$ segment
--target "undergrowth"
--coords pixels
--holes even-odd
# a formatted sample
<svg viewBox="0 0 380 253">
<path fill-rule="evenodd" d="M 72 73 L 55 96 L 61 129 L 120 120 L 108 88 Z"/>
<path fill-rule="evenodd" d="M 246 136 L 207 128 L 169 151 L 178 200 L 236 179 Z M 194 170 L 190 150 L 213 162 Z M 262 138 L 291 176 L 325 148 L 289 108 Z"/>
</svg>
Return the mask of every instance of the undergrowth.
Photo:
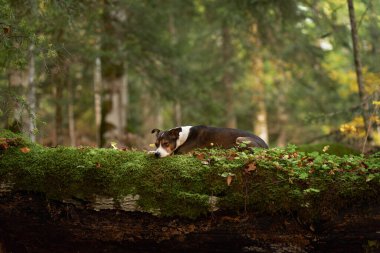
<svg viewBox="0 0 380 253">
<path fill-rule="evenodd" d="M 138 203 L 144 211 L 160 210 L 162 216 L 178 216 L 195 218 L 210 212 L 210 196 L 218 198 L 218 207 L 223 210 L 235 211 L 240 213 L 250 211 L 269 214 L 285 213 L 290 214 L 295 212 L 306 220 L 315 221 L 331 218 L 341 210 L 365 206 L 377 206 L 380 202 L 380 153 L 368 157 L 357 155 L 336 156 L 321 152 L 306 153 L 297 150 L 296 146 L 289 146 L 285 148 L 259 149 L 250 149 L 243 146 L 236 149 L 223 150 L 219 149 L 199 150 L 190 155 L 181 155 L 158 159 L 144 152 L 134 151 L 124 151 L 112 149 L 58 147 L 54 148 L 47 148 L 28 142 L 25 138 L 0 130 L 0 182 L 14 182 L 14 189 L 45 193 L 51 199 L 77 198 L 91 201 L 96 195 L 112 197 L 118 200 L 129 194 L 140 196 Z"/>
</svg>

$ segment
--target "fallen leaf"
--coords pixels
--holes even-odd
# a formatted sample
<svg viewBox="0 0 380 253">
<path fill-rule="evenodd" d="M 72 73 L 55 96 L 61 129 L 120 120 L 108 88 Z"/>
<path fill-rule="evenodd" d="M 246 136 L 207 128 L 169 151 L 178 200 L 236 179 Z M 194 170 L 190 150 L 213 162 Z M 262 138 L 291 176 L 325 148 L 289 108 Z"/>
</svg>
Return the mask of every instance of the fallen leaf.
<svg viewBox="0 0 380 253">
<path fill-rule="evenodd" d="M 9 148 L 9 145 L 5 139 L 0 139 L 0 150 L 5 150 Z"/>
<path fill-rule="evenodd" d="M 233 176 L 232 175 L 228 175 L 226 181 L 227 179 L 227 185 L 230 186 L 232 182 L 233 178 Z"/>
<path fill-rule="evenodd" d="M 20 148 L 20 151 L 23 153 L 29 153 L 30 151 L 31 150 L 27 147 L 22 147 L 24 148 Z"/>
<path fill-rule="evenodd" d="M 245 171 L 248 173 L 252 171 L 255 171 L 256 170 L 256 166 L 255 163 L 249 163 L 246 168 Z"/>
<path fill-rule="evenodd" d="M 196 157 L 198 160 L 202 160 L 202 162 L 205 158 L 205 155 L 202 153 L 198 153 L 197 155 L 196 153 Z"/>
<path fill-rule="evenodd" d="M 9 35 L 11 32 L 11 27 L 7 26 L 3 27 L 3 34 L 5 35 Z"/>
</svg>

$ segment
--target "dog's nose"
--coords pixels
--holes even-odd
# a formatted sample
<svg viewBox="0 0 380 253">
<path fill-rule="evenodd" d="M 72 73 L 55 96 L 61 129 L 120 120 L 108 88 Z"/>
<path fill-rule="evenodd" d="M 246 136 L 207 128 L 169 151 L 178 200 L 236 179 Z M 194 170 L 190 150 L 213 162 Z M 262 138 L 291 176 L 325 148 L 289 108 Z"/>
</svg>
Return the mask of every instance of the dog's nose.
<svg viewBox="0 0 380 253">
<path fill-rule="evenodd" d="M 154 154 L 156 158 L 160 158 L 160 153 L 159 152 L 155 152 Z"/>
</svg>

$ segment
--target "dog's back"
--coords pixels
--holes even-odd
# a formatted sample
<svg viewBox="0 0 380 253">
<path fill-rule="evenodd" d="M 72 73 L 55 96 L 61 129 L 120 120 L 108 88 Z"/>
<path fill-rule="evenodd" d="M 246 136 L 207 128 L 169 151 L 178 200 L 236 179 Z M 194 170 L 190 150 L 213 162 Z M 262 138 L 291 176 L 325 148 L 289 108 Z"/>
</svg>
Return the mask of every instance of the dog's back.
<svg viewBox="0 0 380 253">
<path fill-rule="evenodd" d="M 192 126 L 187 139 L 175 152 L 180 154 L 185 153 L 197 148 L 205 148 L 214 147 L 231 148 L 236 146 L 237 142 L 241 142 L 245 141 L 249 142 L 249 145 L 255 147 L 268 148 L 268 145 L 259 137 L 249 132 L 238 129 L 227 128 L 223 128 L 204 126 Z"/>
</svg>

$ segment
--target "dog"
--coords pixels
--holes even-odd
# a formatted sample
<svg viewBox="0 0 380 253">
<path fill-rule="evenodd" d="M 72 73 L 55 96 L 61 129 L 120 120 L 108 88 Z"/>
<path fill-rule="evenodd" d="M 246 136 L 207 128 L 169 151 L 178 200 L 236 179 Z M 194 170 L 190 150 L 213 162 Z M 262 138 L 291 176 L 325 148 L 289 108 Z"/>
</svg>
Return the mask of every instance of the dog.
<svg viewBox="0 0 380 253">
<path fill-rule="evenodd" d="M 155 141 L 156 150 L 152 152 L 158 158 L 166 157 L 172 154 L 183 154 L 188 153 L 194 149 L 203 148 L 219 147 L 228 149 L 233 147 L 240 143 L 247 143 L 248 146 L 253 147 L 268 148 L 268 145 L 259 137 L 249 132 L 238 129 L 213 127 L 200 125 L 198 126 L 183 126 L 170 129 L 166 131 L 162 131 L 158 129 L 154 129 L 150 132 L 156 134 L 156 143 Z"/>
</svg>

